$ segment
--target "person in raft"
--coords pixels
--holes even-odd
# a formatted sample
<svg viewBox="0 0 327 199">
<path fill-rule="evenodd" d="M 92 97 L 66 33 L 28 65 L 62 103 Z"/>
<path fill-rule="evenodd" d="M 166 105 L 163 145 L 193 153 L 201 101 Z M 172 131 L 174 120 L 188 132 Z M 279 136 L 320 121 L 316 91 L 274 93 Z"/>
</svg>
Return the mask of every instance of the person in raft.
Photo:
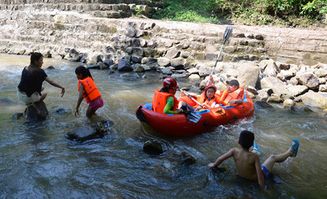
<svg viewBox="0 0 327 199">
<path fill-rule="evenodd" d="M 163 86 L 160 90 L 156 90 L 154 94 L 153 101 L 152 100 L 153 110 L 156 112 L 168 114 L 176 114 L 185 112 L 181 109 L 178 109 L 179 103 L 179 102 L 175 96 L 176 90 L 177 92 L 178 87 L 177 83 L 175 79 L 171 77 L 166 77 L 163 82 Z"/>
<path fill-rule="evenodd" d="M 219 106 L 219 100 L 217 96 L 216 95 L 217 88 L 214 84 L 210 84 L 205 87 L 203 93 L 202 91 L 201 95 L 191 94 L 190 92 L 190 97 L 192 97 L 201 105 L 197 105 L 196 110 L 203 108 L 207 109 L 220 107 Z"/>
<path fill-rule="evenodd" d="M 239 143 L 242 148 L 232 148 L 226 153 L 217 158 L 218 159 L 214 162 L 207 165 L 211 168 L 219 166 L 219 165 L 232 156 L 236 165 L 237 174 L 241 177 L 245 178 L 249 180 L 258 180 L 258 184 L 259 184 L 261 188 L 264 188 L 265 180 L 272 179 L 272 170 L 275 163 L 280 163 L 285 161 L 289 157 L 296 157 L 298 151 L 299 145 L 299 139 L 293 139 L 291 145 L 289 149 L 283 153 L 276 155 L 272 155 L 260 165 L 259 156 L 255 153 L 250 151 L 250 149 L 254 143 L 254 133 L 245 130 L 240 133 L 239 139 Z"/>
<path fill-rule="evenodd" d="M 46 97 L 48 93 L 41 93 L 43 89 L 42 85 L 44 81 L 45 81 L 52 85 L 53 86 L 61 89 L 61 96 L 62 98 L 65 92 L 65 88 L 61 86 L 57 83 L 50 79 L 48 77 L 44 70 L 41 68 L 43 64 L 43 56 L 42 54 L 37 52 L 33 52 L 30 57 L 30 65 L 26 67 L 23 69 L 20 82 L 18 86 L 18 95 L 19 99 L 25 103 L 28 106 L 33 105 L 39 113 L 39 111 L 36 106 L 35 103 L 43 101 Z"/>
<path fill-rule="evenodd" d="M 79 115 L 79 109 L 80 105 L 84 98 L 89 105 L 86 112 L 86 117 L 90 118 L 94 115 L 96 111 L 104 105 L 103 98 L 102 100 L 101 94 L 97 87 L 91 74 L 89 70 L 83 66 L 80 66 L 75 69 L 75 73 L 77 77 L 78 81 L 78 88 L 79 94 L 75 110 L 75 116 Z"/>
<path fill-rule="evenodd" d="M 234 105 L 241 104 L 243 101 L 244 90 L 242 87 L 241 89 L 239 83 L 236 79 L 232 79 L 234 80 L 227 81 L 227 88 L 222 94 L 219 100 L 219 103 L 225 105 Z"/>
</svg>

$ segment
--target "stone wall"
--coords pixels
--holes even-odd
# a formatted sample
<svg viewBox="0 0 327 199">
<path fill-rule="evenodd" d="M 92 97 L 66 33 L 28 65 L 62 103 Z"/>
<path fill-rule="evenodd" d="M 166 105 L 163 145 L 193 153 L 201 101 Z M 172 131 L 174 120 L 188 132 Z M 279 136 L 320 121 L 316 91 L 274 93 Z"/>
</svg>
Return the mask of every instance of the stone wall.
<svg viewBox="0 0 327 199">
<path fill-rule="evenodd" d="M 134 1 L 128 0 L 121 1 L 107 0 L 0 0 L 0 53 L 26 54 L 32 51 L 39 51 L 53 55 L 59 55 L 64 56 L 71 49 L 90 55 L 112 56 L 117 60 L 126 55 L 134 56 L 138 62 L 144 58 L 152 58 L 159 59 L 159 65 L 164 66 L 170 65 L 177 66 L 181 64 L 191 66 L 196 62 L 208 62 L 211 67 L 218 56 L 221 45 L 223 32 L 226 26 L 209 24 L 202 24 L 129 18 L 135 11 L 147 13 L 161 4 L 151 5 L 145 0 Z M 281 62 L 294 63 L 315 64 L 319 62 L 327 63 L 327 30 L 323 29 L 317 30 L 262 27 L 234 26 L 233 36 L 225 47 L 223 57 L 224 61 L 231 61 L 235 62 L 241 60 L 258 61 L 269 57 Z"/>
</svg>

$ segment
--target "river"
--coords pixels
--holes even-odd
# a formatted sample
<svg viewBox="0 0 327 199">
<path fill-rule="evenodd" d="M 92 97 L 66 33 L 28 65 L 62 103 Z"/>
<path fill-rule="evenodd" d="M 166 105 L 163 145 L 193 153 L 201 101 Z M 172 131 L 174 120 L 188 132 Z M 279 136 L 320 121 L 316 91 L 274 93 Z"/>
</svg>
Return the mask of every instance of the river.
<svg viewBox="0 0 327 199">
<path fill-rule="evenodd" d="M 67 88 L 64 98 L 60 98 L 60 90 L 44 82 L 44 86 L 48 96 L 45 101 L 50 113 L 48 120 L 35 124 L 29 124 L 12 118 L 13 113 L 24 112 L 24 106 L 17 101 L 16 88 L 19 82 L 22 68 L 29 63 L 29 57 L 23 56 L 0 55 L 0 184 L 0 198 L 143 198 L 311 198 L 327 198 L 327 124 L 326 117 L 312 112 L 283 110 L 278 108 L 268 109 L 257 107 L 254 118 L 241 121 L 237 124 L 218 127 L 215 131 L 189 138 L 179 139 L 163 139 L 143 131 L 135 115 L 136 108 L 142 103 L 151 101 L 153 90 L 160 86 L 159 74 L 147 73 L 145 78 L 114 73 L 110 75 L 105 71 L 92 70 L 93 76 L 105 100 L 105 106 L 98 111 L 99 115 L 115 122 L 109 134 L 103 138 L 82 143 L 73 142 L 66 139 L 64 134 L 90 122 L 85 118 L 86 104 L 81 104 L 81 117 L 74 117 L 73 112 L 77 98 L 75 68 L 78 64 L 54 59 L 45 59 L 44 68 L 52 64 L 56 69 L 46 71 L 49 77 Z M 207 168 L 207 164 L 232 147 L 236 146 L 239 133 L 246 128 L 255 132 L 256 141 L 262 148 L 261 162 L 272 153 L 281 153 L 290 146 L 291 139 L 297 137 L 302 141 L 297 158 L 290 158 L 284 163 L 276 164 L 273 171 L 282 183 L 271 183 L 267 192 L 260 191 L 256 183 L 251 183 L 236 176 L 234 163 L 231 159 L 222 164 L 227 171 L 214 172 Z M 150 138 L 160 139 L 165 145 L 165 152 L 157 157 L 142 152 L 143 143 Z M 181 164 L 180 154 L 183 150 L 196 158 L 196 163 L 191 165 Z M 58 107 L 67 110 L 62 113 L 57 113 Z M 191 85 L 188 81 L 181 85 Z"/>
</svg>

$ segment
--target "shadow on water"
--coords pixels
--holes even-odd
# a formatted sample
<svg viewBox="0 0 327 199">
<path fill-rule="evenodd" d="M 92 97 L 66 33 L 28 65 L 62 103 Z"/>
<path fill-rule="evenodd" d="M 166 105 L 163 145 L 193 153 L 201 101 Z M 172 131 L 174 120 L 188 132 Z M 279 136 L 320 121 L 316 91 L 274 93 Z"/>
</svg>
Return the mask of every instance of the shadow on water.
<svg viewBox="0 0 327 199">
<path fill-rule="evenodd" d="M 26 124 L 21 120 L 12 119 L 13 114 L 24 110 L 23 106 L 17 103 L 16 90 L 23 64 L 16 66 L 5 61 L 13 57 L 0 57 L 0 61 L 6 72 L 1 78 L 0 99 L 6 99 L 0 105 L 0 196 L 6 198 L 46 198 L 50 197 L 75 198 L 195 198 L 327 198 L 327 181 L 326 172 L 327 141 L 326 137 L 327 127 L 326 117 L 310 112 L 281 110 L 277 108 L 269 109 L 257 107 L 255 117 L 232 125 L 220 126 L 212 132 L 185 139 L 164 139 L 143 131 L 135 115 L 136 108 L 141 104 L 151 101 L 154 89 L 160 87 L 161 81 L 156 74 L 146 73 L 146 78 L 142 76 L 115 74 L 110 75 L 103 71 L 91 71 L 105 101 L 105 106 L 98 111 L 98 115 L 114 122 L 111 131 L 101 139 L 78 143 L 65 138 L 66 133 L 82 126 L 90 124 L 85 116 L 86 104 L 81 104 L 81 117 L 76 117 L 72 114 L 77 100 L 76 81 L 74 66 L 60 61 L 52 63 L 57 69 L 47 73 L 53 79 L 66 85 L 66 95 L 61 99 L 60 91 L 44 83 L 48 96 L 45 101 L 50 114 L 48 119 L 40 123 Z M 238 135 L 244 129 L 254 130 L 256 141 L 262 149 L 261 162 L 272 153 L 280 153 L 289 147 L 292 138 L 297 137 L 301 139 L 301 146 L 297 157 L 275 166 L 273 172 L 281 178 L 282 184 L 273 184 L 267 192 L 261 192 L 256 184 L 236 177 L 234 162 L 230 159 L 223 164 L 224 169 L 213 171 L 206 166 L 232 147 L 237 146 Z M 149 139 L 157 139 L 164 143 L 164 152 L 159 155 L 150 155 L 143 152 L 143 143 Z M 195 158 L 195 162 L 185 163 L 183 157 L 184 152 Z M 191 82 L 181 82 L 181 86 L 192 86 Z"/>
</svg>

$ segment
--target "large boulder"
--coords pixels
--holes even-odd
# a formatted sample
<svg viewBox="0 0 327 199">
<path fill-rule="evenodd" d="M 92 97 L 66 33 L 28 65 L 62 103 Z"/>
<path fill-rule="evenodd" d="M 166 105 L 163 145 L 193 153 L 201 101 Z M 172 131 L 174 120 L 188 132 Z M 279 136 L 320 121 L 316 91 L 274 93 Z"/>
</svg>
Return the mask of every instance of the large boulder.
<svg viewBox="0 0 327 199">
<path fill-rule="evenodd" d="M 261 81 L 261 87 L 262 89 L 269 88 L 267 89 L 271 88 L 275 94 L 280 95 L 287 95 L 289 91 L 288 90 L 286 84 L 276 77 L 264 77 Z"/>
<path fill-rule="evenodd" d="M 310 108 L 317 109 L 322 109 L 326 111 L 327 111 L 327 94 L 316 92 L 310 90 L 310 91 L 301 96 L 301 99 L 304 104 Z"/>
<path fill-rule="evenodd" d="M 259 78 L 260 71 L 259 67 L 254 64 L 250 63 L 245 63 L 240 65 L 238 68 L 238 78 L 237 78 L 241 85 L 243 84 L 244 85 L 255 87 Z"/>
<path fill-rule="evenodd" d="M 318 89 L 319 85 L 319 81 L 318 77 L 316 77 L 313 73 L 309 72 L 304 72 L 306 73 L 300 73 L 296 75 L 298 76 L 296 76 L 300 84 L 304 85 L 310 88 L 311 89 Z"/>
<path fill-rule="evenodd" d="M 29 106 L 25 109 L 25 113 L 24 113 L 26 120 L 31 121 L 41 121 L 46 119 L 48 115 L 48 111 L 46 105 L 43 101 L 38 102 L 34 103 L 34 106 Z"/>
<path fill-rule="evenodd" d="M 163 153 L 164 151 L 162 144 L 158 141 L 154 140 L 148 140 L 144 143 L 143 147 L 143 151 L 148 154 L 153 155 L 159 155 Z"/>
</svg>

